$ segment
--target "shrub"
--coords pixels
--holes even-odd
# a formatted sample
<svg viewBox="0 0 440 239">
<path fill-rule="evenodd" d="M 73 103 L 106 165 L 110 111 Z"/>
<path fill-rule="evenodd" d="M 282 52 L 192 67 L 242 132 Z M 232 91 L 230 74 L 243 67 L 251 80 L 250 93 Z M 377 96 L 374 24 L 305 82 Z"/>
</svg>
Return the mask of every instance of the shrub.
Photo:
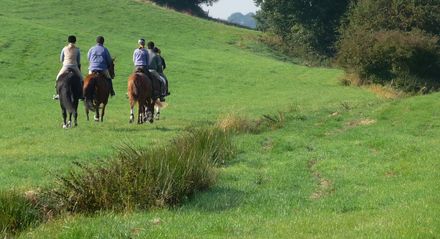
<svg viewBox="0 0 440 239">
<path fill-rule="evenodd" d="M 437 43 L 439 39 L 435 36 L 430 35 L 418 30 L 414 30 L 410 32 L 394 31 L 389 31 L 369 32 L 365 30 L 359 30 L 353 32 L 350 36 L 346 36 L 340 43 L 340 51 L 338 55 L 338 60 L 339 64 L 350 70 L 354 70 L 363 81 L 384 84 L 389 84 L 405 91 L 419 91 L 425 89 L 438 89 L 440 85 L 440 51 Z"/>
<path fill-rule="evenodd" d="M 77 212 L 94 212 L 100 210 L 114 210 L 119 211 L 124 210 L 145 209 L 177 204 L 198 190 L 206 189 L 214 183 L 216 178 L 216 171 L 214 167 L 231 158 L 233 154 L 232 145 L 227 133 L 219 129 L 209 128 L 193 129 L 182 136 L 173 140 L 171 144 L 165 147 L 146 148 L 136 149 L 127 145 L 120 148 L 119 153 L 115 158 L 107 163 L 101 163 L 97 165 L 87 165 L 76 163 L 78 170 L 73 171 L 66 177 L 59 177 L 60 187 L 52 193 L 63 205 L 68 211 Z"/>
<path fill-rule="evenodd" d="M 440 58 L 439 42 L 440 26 L 440 6 L 438 1 L 424 0 L 416 1 L 386 0 L 361 0 L 353 2 L 345 21 L 340 28 L 341 36 L 337 45 L 338 50 L 337 61 L 342 67 L 358 75 L 362 83 L 369 82 L 388 84 L 405 91 L 421 91 L 425 92 L 439 88 Z"/>
<path fill-rule="evenodd" d="M 37 206 L 31 201 L 24 196 L 26 195 L 13 191 L 0 192 L 0 235 L 8 233 L 15 233 L 29 226 L 38 224 L 42 221 L 42 217 L 40 212 Z"/>
</svg>

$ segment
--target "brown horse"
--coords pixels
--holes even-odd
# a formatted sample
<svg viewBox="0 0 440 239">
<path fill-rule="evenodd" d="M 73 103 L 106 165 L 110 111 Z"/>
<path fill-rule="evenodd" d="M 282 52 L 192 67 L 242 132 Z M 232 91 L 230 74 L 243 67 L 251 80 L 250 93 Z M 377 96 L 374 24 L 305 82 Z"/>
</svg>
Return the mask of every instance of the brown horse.
<svg viewBox="0 0 440 239">
<path fill-rule="evenodd" d="M 110 84 L 107 78 L 103 72 L 93 72 L 87 75 L 84 80 L 83 92 L 85 99 L 84 104 L 85 102 L 85 108 L 86 112 L 87 120 L 89 120 L 89 111 L 95 111 L 94 120 L 103 122 L 105 111 L 106 106 L 108 102 L 108 100 L 110 93 Z M 114 66 L 114 60 L 113 58 L 112 63 L 108 69 L 111 77 L 113 79 L 115 75 Z M 101 115 L 99 111 L 100 106 L 101 108 Z"/>
<path fill-rule="evenodd" d="M 137 70 L 137 71 L 130 75 L 128 79 L 128 94 L 130 105 L 130 123 L 133 123 L 134 119 L 134 107 L 137 102 L 138 105 L 138 125 L 148 121 L 152 124 L 154 120 L 153 115 L 154 108 L 153 93 L 153 87 L 151 78 L 141 70 Z"/>
</svg>

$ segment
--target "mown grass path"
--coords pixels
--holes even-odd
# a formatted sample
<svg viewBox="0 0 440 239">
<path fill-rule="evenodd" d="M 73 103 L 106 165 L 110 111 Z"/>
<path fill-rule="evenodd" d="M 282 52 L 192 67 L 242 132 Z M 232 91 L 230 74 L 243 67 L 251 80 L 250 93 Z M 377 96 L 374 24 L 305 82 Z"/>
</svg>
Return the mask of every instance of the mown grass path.
<svg viewBox="0 0 440 239">
<path fill-rule="evenodd" d="M 71 161 L 92 162 L 98 158 L 106 158 L 114 153 L 114 147 L 127 142 L 136 145 L 162 144 L 191 124 L 211 124 L 231 113 L 256 118 L 281 111 L 289 111 L 284 128 L 259 134 L 246 134 L 233 139 L 240 150 L 238 158 L 221 170 L 219 183 L 212 190 L 199 194 L 178 208 L 120 214 L 108 213 L 92 216 L 71 216 L 57 219 L 22 234 L 22 238 L 147 238 L 325 238 L 382 237 L 434 238 L 440 234 L 438 147 L 440 130 L 438 94 L 391 101 L 384 100 L 363 89 L 340 86 L 338 80 L 343 74 L 340 70 L 299 66 L 277 60 L 267 49 L 255 43 L 258 33 L 224 26 L 129 0 L 111 1 L 79 1 L 64 3 L 55 0 L 23 1 L 1 0 L 0 25 L 0 103 L 2 107 L 0 117 L 0 190 L 15 188 L 23 191 L 51 185 L 55 173 L 63 174 L 72 166 Z M 59 69 L 58 56 L 68 34 L 76 34 L 83 56 L 83 73 L 86 67 L 85 55 L 97 35 L 104 35 L 110 52 L 117 57 L 115 85 L 117 96 L 110 100 L 105 123 L 86 122 L 84 114 L 80 115 L 79 128 L 62 131 L 58 102 L 51 101 L 55 76 Z M 126 80 L 132 69 L 131 57 L 139 37 L 154 41 L 161 47 L 169 67 L 166 72 L 170 80 L 171 95 L 168 108 L 163 111 L 161 120 L 152 125 L 128 125 L 129 107 L 125 98 Z"/>
</svg>

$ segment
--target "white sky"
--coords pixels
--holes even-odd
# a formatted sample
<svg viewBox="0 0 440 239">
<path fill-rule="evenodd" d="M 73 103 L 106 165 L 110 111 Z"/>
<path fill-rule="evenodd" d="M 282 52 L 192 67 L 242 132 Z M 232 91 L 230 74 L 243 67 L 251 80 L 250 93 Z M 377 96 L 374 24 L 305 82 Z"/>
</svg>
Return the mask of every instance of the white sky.
<svg viewBox="0 0 440 239">
<path fill-rule="evenodd" d="M 212 6 L 208 7 L 203 5 L 202 7 L 205 11 L 209 11 L 209 16 L 226 20 L 231 14 L 236 12 L 240 12 L 244 14 L 251 12 L 255 13 L 258 9 L 255 5 L 254 1 L 252 0 L 220 0 L 217 2 Z"/>
</svg>

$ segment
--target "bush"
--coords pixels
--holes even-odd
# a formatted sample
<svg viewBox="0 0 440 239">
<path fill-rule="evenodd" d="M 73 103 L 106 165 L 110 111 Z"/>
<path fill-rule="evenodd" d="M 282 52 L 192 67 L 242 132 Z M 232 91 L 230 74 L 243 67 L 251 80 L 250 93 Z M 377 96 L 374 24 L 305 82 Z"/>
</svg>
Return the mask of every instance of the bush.
<svg viewBox="0 0 440 239">
<path fill-rule="evenodd" d="M 346 35 L 340 43 L 340 50 L 337 59 L 340 65 L 344 66 L 347 70 L 354 70 L 363 81 L 384 84 L 389 84 L 405 91 L 435 90 L 439 88 L 440 84 L 440 51 L 437 43 L 439 39 L 435 36 L 430 35 L 418 30 L 414 30 L 410 32 L 394 31 L 387 31 L 371 32 L 363 29 L 354 31 L 350 35 Z"/>
<path fill-rule="evenodd" d="M 423 0 L 419 1 L 377 0 L 360 0 L 353 2 L 346 19 L 340 29 L 341 37 L 338 42 L 337 62 L 346 69 L 358 75 L 362 83 L 371 82 L 390 85 L 408 92 L 421 91 L 426 92 L 439 89 L 440 55 L 439 47 L 440 21 L 440 5 L 439 1 Z"/>
<path fill-rule="evenodd" d="M 66 177 L 59 177 L 60 187 L 52 193 L 63 205 L 68 211 L 77 212 L 86 212 L 90 213 L 100 210 L 120 210 L 147 209 L 153 207 L 160 207 L 177 204 L 195 192 L 210 187 L 216 180 L 216 171 L 214 167 L 232 157 L 233 152 L 231 142 L 227 134 L 219 129 L 208 128 L 210 129 L 193 129 L 182 136 L 175 139 L 171 144 L 166 147 L 146 148 L 136 149 L 126 145 L 121 148 L 116 158 L 107 163 L 103 163 L 99 165 L 89 166 L 77 163 L 78 170 L 72 172 Z"/>
<path fill-rule="evenodd" d="M 15 233 L 28 227 L 29 226 L 38 224 L 42 221 L 42 217 L 40 212 L 37 206 L 33 202 L 26 198 L 24 194 L 21 194 L 14 191 L 10 191 L 6 192 L 0 192 L 0 235 L 6 235 L 6 233 Z"/>
</svg>

